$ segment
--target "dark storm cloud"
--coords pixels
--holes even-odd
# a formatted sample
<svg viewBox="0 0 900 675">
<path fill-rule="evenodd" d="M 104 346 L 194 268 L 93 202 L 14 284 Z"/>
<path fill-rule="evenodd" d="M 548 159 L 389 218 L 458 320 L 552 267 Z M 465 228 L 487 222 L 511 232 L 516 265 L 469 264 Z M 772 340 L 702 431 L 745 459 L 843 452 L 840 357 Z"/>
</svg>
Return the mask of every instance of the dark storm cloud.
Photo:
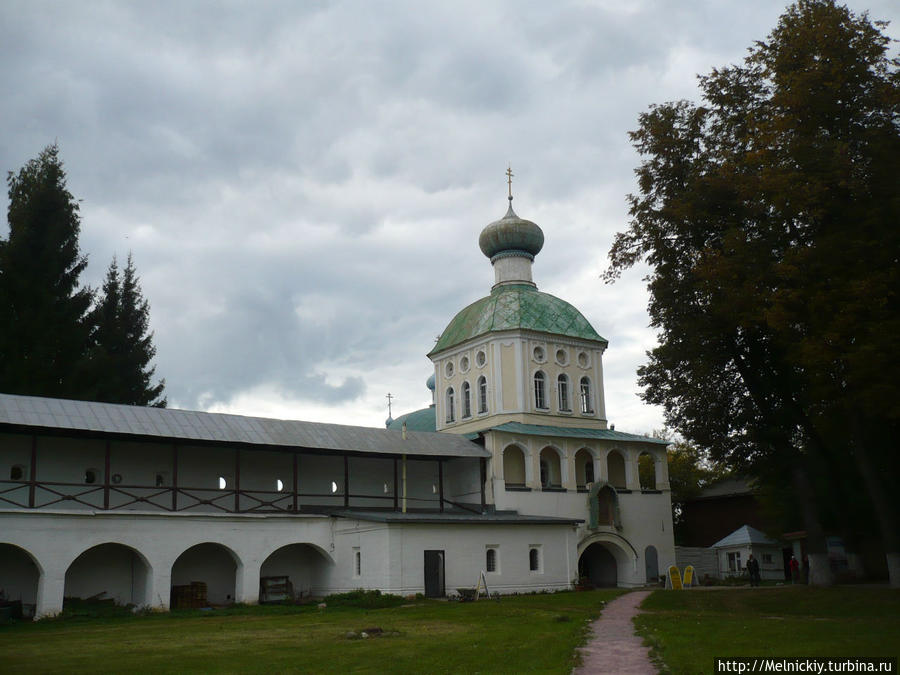
<svg viewBox="0 0 900 675">
<path fill-rule="evenodd" d="M 627 226 L 626 202 L 638 160 L 626 136 L 650 103 L 697 96 L 695 75 L 742 58 L 748 45 L 768 34 L 782 8 L 781 2 L 376 2 L 8 2 L 0 4 L 0 86 L 5 93 L 0 166 L 14 170 L 57 138 L 69 173 L 69 188 L 82 202 L 82 247 L 91 257 L 85 280 L 97 287 L 112 255 L 133 251 L 155 330 L 158 376 L 164 376 L 173 405 L 379 424 L 386 394 L 391 389 L 402 412 L 428 403 L 426 354 L 456 311 L 488 292 L 494 274 L 476 246 L 479 231 L 506 211 L 504 168 L 513 163 L 516 211 L 542 225 L 548 242 L 534 265 L 537 285 L 574 303 L 611 343 L 605 363 L 608 412 L 619 427 L 645 431 L 661 425 L 659 413 L 637 400 L 634 371 L 653 341 L 639 272 L 607 287 L 599 279 L 613 234 Z M 871 11 L 874 18 L 898 18 L 896 4 L 882 0 Z"/>
</svg>

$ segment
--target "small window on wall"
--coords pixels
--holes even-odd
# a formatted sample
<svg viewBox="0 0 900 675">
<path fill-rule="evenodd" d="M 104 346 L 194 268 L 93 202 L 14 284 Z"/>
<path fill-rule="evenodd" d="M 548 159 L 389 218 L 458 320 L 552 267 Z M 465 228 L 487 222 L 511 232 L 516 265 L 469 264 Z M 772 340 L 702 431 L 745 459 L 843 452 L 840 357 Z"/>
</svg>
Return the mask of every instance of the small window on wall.
<svg viewBox="0 0 900 675">
<path fill-rule="evenodd" d="M 26 474 L 25 467 L 21 465 L 13 465 L 10 470 L 10 481 L 22 481 L 26 479 Z"/>
<path fill-rule="evenodd" d="M 462 387 L 463 403 L 463 411 L 462 416 L 465 418 L 471 417 L 471 390 L 470 385 L 468 381 L 464 382 Z"/>
<path fill-rule="evenodd" d="M 532 546 L 529 550 L 529 570 L 533 572 L 540 572 L 542 568 L 541 563 L 540 546 Z"/>
<path fill-rule="evenodd" d="M 538 409 L 547 409 L 545 374 L 541 371 L 537 371 L 534 376 L 534 389 L 535 407 Z"/>
<path fill-rule="evenodd" d="M 773 564 L 773 555 L 769 553 L 765 553 L 763 554 L 762 555 L 763 563 L 769 565 Z"/>
<path fill-rule="evenodd" d="M 567 412 L 571 410 L 569 399 L 569 378 L 564 374 L 558 375 L 558 406 L 560 411 Z"/>
<path fill-rule="evenodd" d="M 96 469 L 89 468 L 84 471 L 83 482 L 86 484 L 96 484 L 97 480 L 98 473 Z"/>
<path fill-rule="evenodd" d="M 455 394 L 454 389 L 451 387 L 446 390 L 446 422 L 451 423 L 455 421 Z"/>
<path fill-rule="evenodd" d="M 155 477 L 155 487 L 164 487 L 168 485 L 168 472 L 156 472 Z"/>
<path fill-rule="evenodd" d="M 481 376 L 478 380 L 478 410 L 479 414 L 487 413 L 488 409 L 487 396 L 487 382 L 485 377 Z"/>
<path fill-rule="evenodd" d="M 581 414 L 593 414 L 592 397 L 590 379 L 586 377 L 582 377 L 580 381 L 580 388 L 581 410 Z"/>
<path fill-rule="evenodd" d="M 354 576 L 355 578 L 361 577 L 361 552 L 359 547 L 354 547 L 353 552 Z"/>
<path fill-rule="evenodd" d="M 498 572 L 498 556 L 496 547 L 491 546 L 486 549 L 486 571 L 490 573 L 494 573 Z"/>
</svg>

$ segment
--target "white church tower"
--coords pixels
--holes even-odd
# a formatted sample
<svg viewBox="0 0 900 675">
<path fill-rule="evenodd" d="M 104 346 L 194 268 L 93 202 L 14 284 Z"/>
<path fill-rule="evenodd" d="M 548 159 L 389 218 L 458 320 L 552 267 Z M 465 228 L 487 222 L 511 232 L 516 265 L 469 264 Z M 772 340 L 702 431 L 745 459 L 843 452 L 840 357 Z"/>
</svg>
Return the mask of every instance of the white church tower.
<svg viewBox="0 0 900 675">
<path fill-rule="evenodd" d="M 479 238 L 479 247 L 494 268 L 494 283 L 489 294 L 464 308 L 451 320 L 428 355 L 435 367 L 427 385 L 435 397 L 433 406 L 398 418 L 389 427 L 398 429 L 405 421 L 414 429 L 433 430 L 481 438 L 491 455 L 485 478 L 486 499 L 499 512 L 578 518 L 584 520 L 575 533 L 572 555 L 578 562 L 578 575 L 589 578 L 595 585 L 639 585 L 658 576 L 675 560 L 665 441 L 608 429 L 603 384 L 603 356 L 608 343 L 574 305 L 538 289 L 532 274 L 533 261 L 544 245 L 544 233 L 536 223 L 518 216 L 513 209 L 510 185 L 509 207 L 504 217 L 485 226 Z"/>
</svg>

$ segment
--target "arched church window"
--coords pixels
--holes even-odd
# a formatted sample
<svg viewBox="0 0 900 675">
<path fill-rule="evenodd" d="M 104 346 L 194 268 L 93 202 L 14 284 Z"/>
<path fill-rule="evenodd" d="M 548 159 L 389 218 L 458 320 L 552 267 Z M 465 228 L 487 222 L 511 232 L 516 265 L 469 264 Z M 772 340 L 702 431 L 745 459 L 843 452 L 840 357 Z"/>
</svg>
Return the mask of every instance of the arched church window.
<svg viewBox="0 0 900 675">
<path fill-rule="evenodd" d="M 454 391 L 453 387 L 448 387 L 446 394 L 446 422 L 450 423 L 455 421 L 455 410 Z"/>
<path fill-rule="evenodd" d="M 482 376 L 478 378 L 478 411 L 480 414 L 488 412 L 487 395 L 487 384 L 486 377 Z"/>
<path fill-rule="evenodd" d="M 463 410 L 462 414 L 463 418 L 471 417 L 471 390 L 469 382 L 467 381 L 462 384 L 462 400 Z"/>
<path fill-rule="evenodd" d="M 580 381 L 580 388 L 581 410 L 582 414 L 589 414 L 593 413 L 591 386 L 590 379 L 587 377 L 582 377 Z"/>
<path fill-rule="evenodd" d="M 535 407 L 538 409 L 547 409 L 545 378 L 543 371 L 537 371 L 534 376 L 534 387 Z"/>
<path fill-rule="evenodd" d="M 566 374 L 560 374 L 558 377 L 557 387 L 558 391 L 558 405 L 560 411 L 570 411 L 571 409 L 569 401 L 569 380 Z"/>
</svg>

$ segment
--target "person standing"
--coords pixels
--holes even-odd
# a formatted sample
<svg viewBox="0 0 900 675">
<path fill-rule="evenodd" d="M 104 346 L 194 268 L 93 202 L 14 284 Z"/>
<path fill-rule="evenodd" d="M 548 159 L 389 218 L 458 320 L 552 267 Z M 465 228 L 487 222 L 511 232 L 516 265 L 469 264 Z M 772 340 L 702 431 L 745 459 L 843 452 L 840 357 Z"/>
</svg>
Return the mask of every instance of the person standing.
<svg viewBox="0 0 900 675">
<path fill-rule="evenodd" d="M 798 584 L 800 580 L 800 567 L 799 563 L 796 558 L 796 556 L 792 556 L 789 564 L 789 568 L 793 585 L 794 584 Z"/>
<path fill-rule="evenodd" d="M 760 571 L 758 562 L 751 553 L 749 556 L 746 566 L 749 576 L 751 586 L 760 586 Z"/>
</svg>

